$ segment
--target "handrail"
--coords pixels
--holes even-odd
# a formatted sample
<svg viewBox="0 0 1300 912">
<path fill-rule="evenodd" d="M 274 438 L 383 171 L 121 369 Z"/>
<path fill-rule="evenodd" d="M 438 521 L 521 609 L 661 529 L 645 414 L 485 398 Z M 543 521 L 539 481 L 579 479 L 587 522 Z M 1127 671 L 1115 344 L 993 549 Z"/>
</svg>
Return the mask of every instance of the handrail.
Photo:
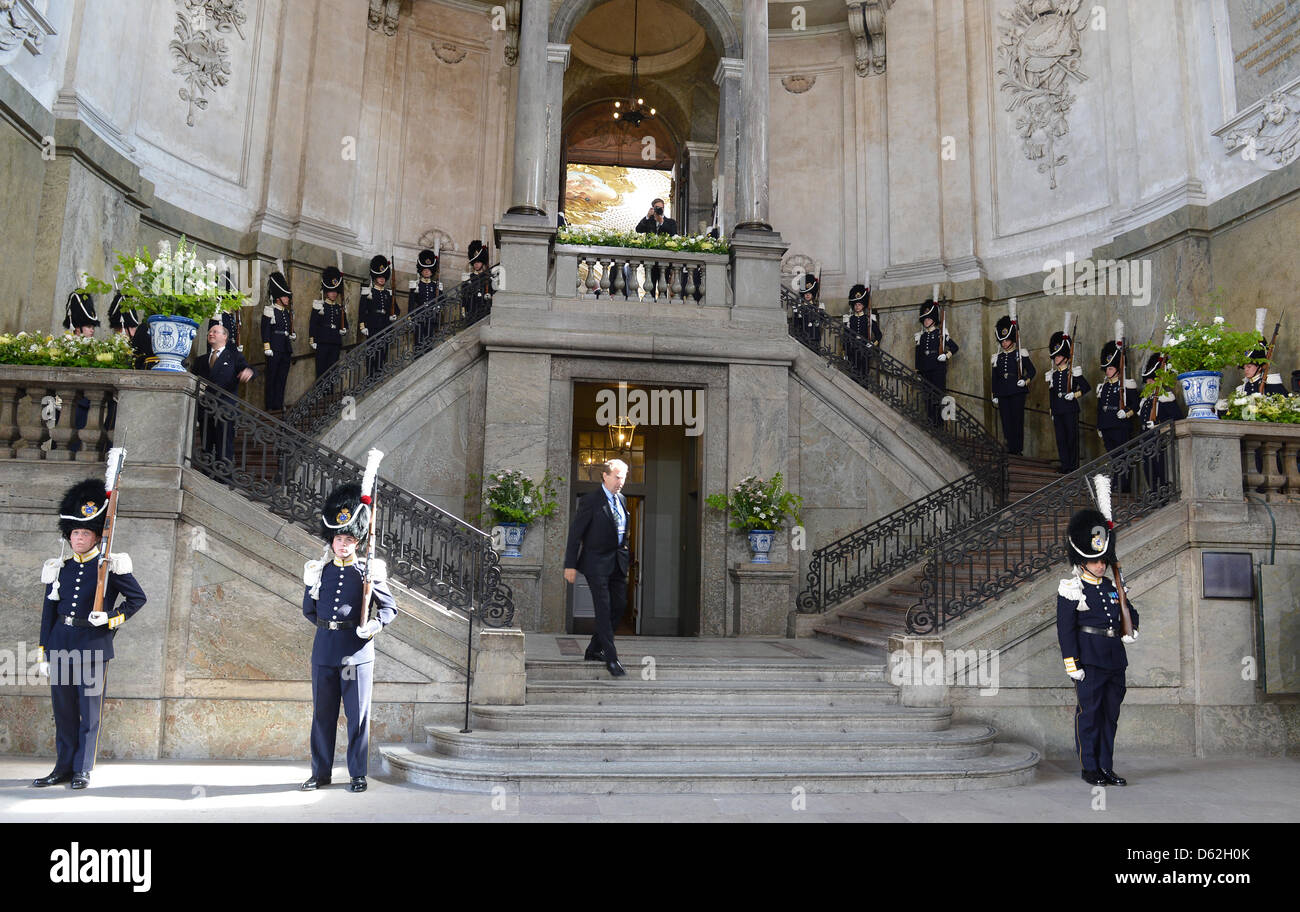
<svg viewBox="0 0 1300 912">
<path fill-rule="evenodd" d="M 327 429 L 338 417 L 346 396 L 356 400 L 386 381 L 445 340 L 487 316 L 491 306 L 480 310 L 466 309 L 463 293 L 470 280 L 465 280 L 448 290 L 441 291 L 433 303 L 411 310 L 388 326 L 347 351 L 285 412 L 284 421 L 298 431 L 313 437 Z"/>
<path fill-rule="evenodd" d="M 1091 503 L 1090 478 L 1101 471 L 1128 481 L 1134 493 L 1123 493 L 1117 484 L 1113 496 L 1115 525 L 1121 526 L 1181 497 L 1174 422 L 1167 422 L 1149 430 L 1120 447 L 937 544 L 927 561 L 921 583 L 922 599 L 907 611 L 907 632 L 914 634 L 931 634 L 1002 593 L 1062 563 L 1066 557 L 1066 527 L 1071 513 Z"/>
<path fill-rule="evenodd" d="M 360 480 L 363 466 L 211 383 L 195 377 L 197 386 L 187 392 L 196 401 L 199 432 L 187 460 L 193 468 L 245 495 L 254 502 L 316 535 L 319 531 L 319 517 L 328 493 L 340 485 Z M 381 478 L 377 482 L 376 498 L 381 507 L 376 524 L 376 547 L 387 562 L 390 576 L 412 589 L 471 618 L 491 627 L 509 627 L 514 619 L 513 592 L 501 579 L 501 569 L 489 535 L 412 493 Z"/>
</svg>

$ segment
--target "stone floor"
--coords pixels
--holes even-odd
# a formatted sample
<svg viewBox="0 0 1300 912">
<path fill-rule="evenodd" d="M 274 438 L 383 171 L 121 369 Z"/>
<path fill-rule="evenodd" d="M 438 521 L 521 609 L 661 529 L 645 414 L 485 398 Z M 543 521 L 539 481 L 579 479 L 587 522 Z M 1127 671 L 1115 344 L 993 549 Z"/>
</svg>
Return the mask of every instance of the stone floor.
<svg viewBox="0 0 1300 912">
<path fill-rule="evenodd" d="M 715 638 L 616 636 L 616 644 L 620 659 L 630 672 L 649 655 L 657 660 L 711 661 L 721 665 L 733 663 L 778 663 L 805 662 L 816 664 L 823 662 L 884 665 L 885 657 L 883 650 L 849 647 L 826 638 Z M 525 660 L 539 660 L 581 657 L 590 639 L 588 635 L 562 635 L 529 633 L 525 638 Z"/>
<path fill-rule="evenodd" d="M 1155 757 L 1128 757 L 1119 769 L 1132 785 L 1104 790 L 1105 810 L 1092 809 L 1096 799 L 1072 766 L 1042 761 L 1035 783 L 1020 788 L 942 793 L 864 794 L 806 794 L 799 810 L 794 796 L 715 795 L 556 795 L 536 796 L 492 795 L 442 792 L 370 778 L 370 791 L 355 796 L 338 784 L 311 794 L 295 790 L 308 773 L 305 763 L 109 762 L 99 765 L 88 790 L 74 794 L 65 785 L 37 791 L 28 786 L 31 779 L 49 772 L 49 759 L 0 758 L 0 822 L 145 822 L 540 821 L 989 822 L 1300 822 L 1300 760 L 1283 758 L 1195 759 Z"/>
</svg>

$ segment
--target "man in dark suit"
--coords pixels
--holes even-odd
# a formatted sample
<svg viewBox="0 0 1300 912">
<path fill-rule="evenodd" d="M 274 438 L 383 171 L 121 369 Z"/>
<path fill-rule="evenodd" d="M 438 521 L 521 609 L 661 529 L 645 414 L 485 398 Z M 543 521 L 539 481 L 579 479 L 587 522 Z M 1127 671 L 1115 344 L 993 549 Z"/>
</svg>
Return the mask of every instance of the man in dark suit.
<svg viewBox="0 0 1300 912">
<path fill-rule="evenodd" d="M 228 331 L 222 323 L 214 323 L 209 327 L 207 336 L 209 351 L 207 355 L 196 357 L 191 369 L 193 373 L 219 387 L 233 397 L 237 397 L 239 384 L 253 379 L 254 373 L 242 354 L 228 344 Z M 200 408 L 199 422 L 202 429 L 202 446 L 214 464 L 230 460 L 233 450 L 234 424 Z"/>
<path fill-rule="evenodd" d="M 635 227 L 635 232 L 652 234 L 675 235 L 680 234 L 676 220 L 665 216 L 665 201 L 657 197 L 645 216 Z M 660 294 L 659 289 L 660 267 L 656 265 L 649 268 L 646 277 L 648 295 L 657 298 Z M 664 284 L 672 284 L 672 267 L 664 271 Z M 632 287 L 633 276 L 626 276 L 628 287 Z"/>
<path fill-rule="evenodd" d="M 570 528 L 566 550 L 564 575 L 567 583 L 576 583 L 576 575 L 580 570 L 586 578 L 593 600 L 597 628 L 583 658 L 590 661 L 603 661 L 613 677 L 625 676 L 626 672 L 618 660 L 613 631 L 618 625 L 627 606 L 627 576 L 630 563 L 630 554 L 627 542 L 628 518 L 626 500 L 620 492 L 626 479 L 628 467 L 622 460 L 612 459 L 602 466 L 603 484 L 600 488 L 581 497 Z"/>
</svg>

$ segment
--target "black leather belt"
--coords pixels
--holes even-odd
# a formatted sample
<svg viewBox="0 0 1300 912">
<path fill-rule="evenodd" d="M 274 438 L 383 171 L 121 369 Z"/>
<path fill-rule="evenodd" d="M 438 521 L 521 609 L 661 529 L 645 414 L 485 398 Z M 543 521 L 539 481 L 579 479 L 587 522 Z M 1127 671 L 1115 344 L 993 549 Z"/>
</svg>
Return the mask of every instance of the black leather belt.
<svg viewBox="0 0 1300 912">
<path fill-rule="evenodd" d="M 331 630 L 355 630 L 358 625 L 354 622 L 336 621 L 327 621 L 319 618 L 316 623 L 319 628 Z"/>
<path fill-rule="evenodd" d="M 1104 629 L 1085 626 L 1080 626 L 1078 629 L 1083 632 L 1091 634 L 1109 637 L 1115 637 L 1122 636 L 1120 632 L 1112 628 L 1108 628 Z"/>
<path fill-rule="evenodd" d="M 108 626 L 106 625 L 96 625 L 85 619 L 69 615 L 62 618 L 62 623 L 67 626 L 91 628 L 98 626 Z"/>
</svg>

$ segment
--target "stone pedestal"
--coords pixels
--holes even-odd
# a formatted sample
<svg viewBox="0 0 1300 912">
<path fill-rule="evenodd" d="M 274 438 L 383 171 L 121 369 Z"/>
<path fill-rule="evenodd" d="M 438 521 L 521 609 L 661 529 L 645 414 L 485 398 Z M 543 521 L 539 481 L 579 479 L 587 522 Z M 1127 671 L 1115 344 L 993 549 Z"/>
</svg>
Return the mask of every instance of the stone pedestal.
<svg viewBox="0 0 1300 912">
<path fill-rule="evenodd" d="M 526 685 L 524 654 L 524 633 L 517 628 L 491 629 L 477 629 L 476 637 L 479 648 L 477 653 L 471 690 L 471 702 L 481 705 L 521 705 L 525 703 Z"/>
<path fill-rule="evenodd" d="M 787 632 L 787 620 L 792 602 L 795 569 L 786 564 L 771 564 L 765 565 L 738 563 L 729 570 L 733 591 L 733 613 L 732 634 L 738 636 L 785 636 Z"/>
<path fill-rule="evenodd" d="M 523 630 L 532 631 L 541 629 L 540 605 L 542 600 L 541 585 L 542 565 L 540 559 L 544 549 L 543 525 L 540 521 L 529 526 L 529 538 L 525 538 L 525 558 L 500 558 L 501 581 L 512 590 L 516 610 L 514 623 Z"/>
<path fill-rule="evenodd" d="M 1177 422 L 1176 431 L 1178 450 L 1178 471 L 1183 500 L 1191 504 L 1192 520 L 1203 519 L 1222 522 L 1245 522 L 1249 506 L 1244 497 L 1241 459 L 1241 437 L 1244 423 L 1247 430 L 1257 426 L 1249 423 L 1218 420 L 1189 420 Z"/>
<path fill-rule="evenodd" d="M 774 231 L 752 230 L 738 230 L 731 236 L 734 304 L 733 315 L 736 319 L 770 324 L 774 327 L 784 327 L 786 318 L 780 300 L 780 279 L 781 259 L 787 248 L 780 235 Z"/>
<path fill-rule="evenodd" d="M 495 239 L 500 252 L 500 272 L 493 301 L 493 310 L 508 309 L 545 310 L 550 308 L 548 289 L 551 247 L 557 230 L 545 217 L 509 213 L 495 227 Z"/>
<path fill-rule="evenodd" d="M 890 636 L 887 645 L 886 680 L 900 688 L 900 704 L 905 706 L 928 707 L 944 706 L 948 704 L 948 689 L 943 641 L 939 637 L 916 636 Z"/>
</svg>

